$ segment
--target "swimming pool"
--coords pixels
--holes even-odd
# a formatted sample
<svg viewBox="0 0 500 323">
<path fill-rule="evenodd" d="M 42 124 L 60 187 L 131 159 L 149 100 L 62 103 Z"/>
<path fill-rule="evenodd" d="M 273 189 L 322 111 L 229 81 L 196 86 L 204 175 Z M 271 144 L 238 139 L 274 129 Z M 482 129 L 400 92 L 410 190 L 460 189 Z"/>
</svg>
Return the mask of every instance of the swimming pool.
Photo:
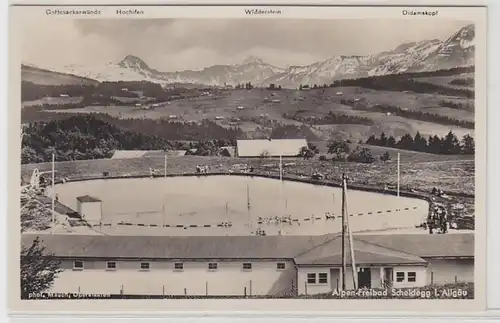
<svg viewBox="0 0 500 323">
<path fill-rule="evenodd" d="M 213 175 L 211 176 L 187 176 L 160 178 L 105 179 L 70 182 L 56 185 L 55 189 L 60 202 L 76 210 L 78 196 L 89 195 L 102 200 L 102 222 L 112 224 L 108 231 L 120 233 L 132 233 L 138 230 L 152 230 L 170 235 L 246 235 L 261 229 L 268 234 L 305 234 L 310 235 L 337 232 L 341 231 L 341 188 L 259 177 Z M 414 227 L 427 215 L 428 202 L 420 199 L 356 190 L 348 190 L 347 206 L 351 231 L 377 230 Z M 283 223 L 275 220 L 287 216 L 292 219 L 291 223 Z M 230 222 L 232 227 L 216 227 L 223 222 Z M 131 222 L 132 226 L 119 228 L 121 222 Z M 326 219 L 325 213 L 331 213 L 336 219 Z M 137 228 L 136 224 L 144 224 L 146 228 Z M 149 225 L 161 226 L 149 229 Z"/>
</svg>

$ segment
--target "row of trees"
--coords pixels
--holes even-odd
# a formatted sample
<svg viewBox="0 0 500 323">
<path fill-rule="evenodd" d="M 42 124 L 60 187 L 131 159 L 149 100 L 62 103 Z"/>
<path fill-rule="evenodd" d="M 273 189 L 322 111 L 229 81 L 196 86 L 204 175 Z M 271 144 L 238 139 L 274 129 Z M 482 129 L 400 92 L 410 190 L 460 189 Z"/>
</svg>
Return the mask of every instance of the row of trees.
<svg viewBox="0 0 500 323">
<path fill-rule="evenodd" d="M 62 95 L 67 95 L 70 97 L 82 97 L 86 98 L 99 97 L 114 97 L 139 98 L 142 96 L 152 98 L 156 101 L 160 102 L 169 100 L 173 97 L 180 96 L 187 93 L 199 94 L 207 89 L 189 89 L 184 87 L 168 88 L 163 88 L 160 84 L 144 81 L 130 81 L 108 82 L 103 82 L 92 85 L 86 84 L 64 85 L 43 85 L 25 81 L 21 82 L 21 97 L 22 101 L 31 101 L 46 97 L 59 97 Z"/>
<path fill-rule="evenodd" d="M 341 104 L 350 105 L 355 109 L 363 111 L 369 111 L 376 112 L 389 113 L 409 119 L 424 121 L 445 125 L 454 126 L 470 129 L 474 129 L 474 122 L 472 121 L 460 120 L 439 114 L 435 113 L 431 113 L 413 110 L 403 109 L 397 106 L 383 105 L 378 104 L 370 107 L 358 102 L 354 102 L 353 100 L 341 100 Z"/>
<path fill-rule="evenodd" d="M 237 84 L 235 87 L 235 89 L 253 89 L 254 87 L 254 85 L 250 82 L 245 83 Z"/>
<path fill-rule="evenodd" d="M 473 155 L 475 152 L 475 143 L 474 138 L 467 134 L 460 141 L 457 137 L 451 130 L 447 135 L 441 138 L 437 135 L 431 136 L 426 140 L 418 131 L 414 137 L 409 134 L 404 135 L 397 141 L 393 136 L 387 137 L 385 133 L 382 133 L 378 138 L 373 135 L 368 138 L 365 144 L 380 146 L 396 148 L 408 150 L 438 154 L 460 154 Z"/>
<path fill-rule="evenodd" d="M 301 84 L 300 84 L 298 89 L 301 90 L 315 89 L 324 88 L 333 87 L 333 84 L 332 86 L 325 84 L 321 85 L 315 84 L 312 86 L 311 86 L 308 84 L 305 85 Z"/>
<path fill-rule="evenodd" d="M 360 163 L 373 163 L 376 159 L 372 154 L 371 150 L 365 147 L 356 146 L 354 150 L 351 149 L 351 144 L 347 141 L 340 141 L 332 140 L 327 145 L 328 149 L 328 153 L 333 155 L 332 161 L 348 161 Z"/>
<path fill-rule="evenodd" d="M 164 128 L 174 127 L 171 138 L 132 130 L 112 124 L 95 116 L 76 115 L 62 120 L 55 120 L 47 122 L 34 122 L 27 125 L 23 131 L 21 158 L 22 163 L 33 163 L 50 161 L 54 152 L 58 161 L 95 159 L 111 157 L 115 150 L 162 150 L 179 149 L 183 150 L 196 149 L 196 154 L 209 155 L 217 154 L 220 147 L 234 145 L 237 136 L 229 135 L 218 138 L 204 135 L 212 125 L 207 123 L 201 124 L 195 133 L 191 133 L 191 137 L 196 137 L 196 140 L 185 139 L 190 137 L 189 132 L 182 133 L 182 124 L 174 123 L 163 123 Z M 194 129 L 190 127 L 195 125 L 186 125 L 187 129 Z M 139 123 L 142 119 L 136 119 Z M 216 138 L 210 140 L 205 138 Z"/>
<path fill-rule="evenodd" d="M 377 90 L 396 91 L 409 91 L 417 93 L 434 94 L 463 97 L 468 98 L 474 98 L 474 90 L 453 88 L 416 80 L 412 76 L 401 74 L 392 74 L 390 75 L 376 76 L 354 79 L 346 79 L 334 81 L 330 86 L 333 87 L 348 87 L 355 86 Z"/>
<path fill-rule="evenodd" d="M 337 80 L 330 84 L 316 84 L 312 85 L 308 84 L 300 84 L 298 89 L 303 90 L 347 86 L 359 86 L 369 88 L 398 91 L 405 90 L 420 93 L 428 93 L 423 89 L 416 89 L 421 83 L 424 88 L 442 92 L 443 91 L 451 93 L 460 94 L 467 97 L 472 95 L 473 97 L 474 92 L 469 90 L 461 91 L 454 91 L 450 88 L 429 83 L 419 82 L 415 81 L 415 79 L 426 77 L 434 77 L 451 76 L 466 73 L 473 73 L 476 67 L 472 66 L 470 67 L 462 67 L 424 72 L 407 72 L 396 74 L 377 76 L 364 77 L 352 79 L 347 79 Z M 474 78 L 467 78 L 465 79 L 455 79 L 449 82 L 450 85 L 474 86 Z"/>
<path fill-rule="evenodd" d="M 94 113 L 92 117 L 103 121 L 122 129 L 147 135 L 157 136 L 169 140 L 180 140 L 201 141 L 208 138 L 232 140 L 239 139 L 243 139 L 247 136 L 239 127 L 222 127 L 215 122 L 210 120 L 204 120 L 198 123 L 186 123 L 169 120 L 165 118 L 157 119 L 135 118 L 117 118 L 105 113 Z M 26 123 L 34 121 L 37 122 L 62 121 L 71 118 L 81 118 L 73 113 L 43 111 L 42 109 L 34 107 L 29 107 L 22 110 L 22 120 Z M 82 115 L 82 120 L 86 117 Z"/>
<path fill-rule="evenodd" d="M 352 116 L 343 114 L 337 114 L 330 111 L 325 115 L 320 117 L 312 116 L 306 117 L 302 117 L 295 115 L 283 114 L 283 118 L 292 119 L 306 124 L 315 125 L 341 124 L 351 124 L 372 125 L 374 124 L 373 120 L 365 117 Z"/>
<path fill-rule="evenodd" d="M 279 123 L 277 126 L 273 127 L 269 136 L 270 138 L 275 139 L 300 139 L 305 138 L 312 141 L 319 139 L 314 133 L 308 126 L 304 125 L 296 126 L 298 125 L 283 124 Z"/>
<path fill-rule="evenodd" d="M 474 103 L 470 103 L 466 102 L 465 103 L 461 102 L 457 102 L 451 101 L 442 100 L 439 102 L 440 106 L 458 110 L 473 111 L 475 110 Z"/>
</svg>

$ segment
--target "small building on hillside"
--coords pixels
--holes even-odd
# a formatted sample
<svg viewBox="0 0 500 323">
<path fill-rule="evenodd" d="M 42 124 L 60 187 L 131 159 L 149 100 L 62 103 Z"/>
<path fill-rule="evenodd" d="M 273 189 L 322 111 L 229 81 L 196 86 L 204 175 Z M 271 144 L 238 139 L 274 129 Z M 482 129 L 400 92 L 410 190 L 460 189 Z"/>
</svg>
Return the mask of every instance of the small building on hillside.
<svg viewBox="0 0 500 323">
<path fill-rule="evenodd" d="M 39 236 L 44 243 L 48 252 L 61 261 L 61 271 L 48 292 L 63 293 L 92 293 L 118 295 L 167 295 L 220 296 L 266 295 L 275 297 L 322 294 L 341 289 L 342 265 L 341 257 L 342 243 L 340 234 L 319 235 L 247 236 L 135 236 L 107 235 L 23 234 L 21 244 L 28 247 Z M 437 284 L 460 282 L 474 282 L 474 234 L 450 234 L 438 235 L 416 234 L 372 235 L 357 234 L 353 238 L 353 243 L 359 287 L 372 288 L 414 288 Z M 352 289 L 352 265 L 348 259 L 346 278 L 346 289 Z"/>
<path fill-rule="evenodd" d="M 299 156 L 301 148 L 307 145 L 307 139 L 258 139 L 256 140 L 237 140 L 236 153 L 237 157 L 280 157 L 278 156 L 287 157 L 294 157 Z"/>
<path fill-rule="evenodd" d="M 102 202 L 100 199 L 87 195 L 82 196 L 77 196 L 77 211 L 87 223 L 92 224 L 97 224 L 101 223 L 102 217 Z"/>
</svg>

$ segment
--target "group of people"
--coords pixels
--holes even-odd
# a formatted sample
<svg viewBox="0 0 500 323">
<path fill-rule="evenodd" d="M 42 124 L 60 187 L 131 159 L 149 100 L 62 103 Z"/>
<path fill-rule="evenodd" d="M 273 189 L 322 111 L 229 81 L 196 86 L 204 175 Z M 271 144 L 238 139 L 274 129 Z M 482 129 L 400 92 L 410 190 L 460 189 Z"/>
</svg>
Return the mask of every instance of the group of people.
<svg viewBox="0 0 500 323">
<path fill-rule="evenodd" d="M 334 220 L 335 218 L 334 214 L 329 213 L 331 212 L 326 212 L 325 215 L 325 219 L 328 220 Z"/>
<path fill-rule="evenodd" d="M 199 173 L 208 173 L 210 171 L 210 167 L 207 165 L 197 165 L 196 168 L 196 172 Z"/>
<path fill-rule="evenodd" d="M 435 229 L 439 233 L 445 234 L 448 230 L 448 216 L 446 208 L 442 205 L 436 204 L 432 206 L 427 218 L 426 226 L 428 229 L 430 234 L 433 234 Z"/>
<path fill-rule="evenodd" d="M 291 215 L 286 215 L 288 216 L 280 216 L 282 217 L 275 216 L 267 218 L 259 217 L 258 218 L 258 224 L 287 224 L 292 225 L 294 221 L 291 217 Z"/>
</svg>

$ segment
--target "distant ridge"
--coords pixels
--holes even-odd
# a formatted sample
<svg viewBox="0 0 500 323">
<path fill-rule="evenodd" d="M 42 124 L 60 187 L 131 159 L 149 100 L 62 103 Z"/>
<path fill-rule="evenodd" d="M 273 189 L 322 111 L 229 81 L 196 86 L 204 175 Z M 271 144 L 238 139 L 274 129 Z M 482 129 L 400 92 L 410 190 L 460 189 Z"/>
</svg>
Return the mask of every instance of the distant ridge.
<svg viewBox="0 0 500 323">
<path fill-rule="evenodd" d="M 94 85 L 99 83 L 99 81 L 93 79 L 66 73 L 56 72 L 48 70 L 25 64 L 21 64 L 21 77 L 22 81 L 30 82 L 35 84 L 44 85 Z"/>
<path fill-rule="evenodd" d="M 177 83 L 215 85 L 220 86 L 241 84 L 250 82 L 254 85 L 265 86 L 272 84 L 290 88 L 297 88 L 300 84 L 317 85 L 329 84 L 336 80 L 359 78 L 372 76 L 431 71 L 461 67 L 474 66 L 475 44 L 474 46 L 475 30 L 474 25 L 467 25 L 455 32 L 443 41 L 435 39 L 403 43 L 392 50 L 364 56 L 354 55 L 340 55 L 304 66 L 291 66 L 283 68 L 267 63 L 259 57 L 251 56 L 243 60 L 240 64 L 228 65 L 213 65 L 200 70 L 187 70 L 172 72 L 162 72 L 149 67 L 146 62 L 137 56 L 129 55 L 117 63 L 110 63 L 100 67 L 90 68 L 77 63 L 63 67 L 58 71 L 72 75 L 76 75 L 101 81 L 148 81 L 168 85 Z"/>
</svg>

